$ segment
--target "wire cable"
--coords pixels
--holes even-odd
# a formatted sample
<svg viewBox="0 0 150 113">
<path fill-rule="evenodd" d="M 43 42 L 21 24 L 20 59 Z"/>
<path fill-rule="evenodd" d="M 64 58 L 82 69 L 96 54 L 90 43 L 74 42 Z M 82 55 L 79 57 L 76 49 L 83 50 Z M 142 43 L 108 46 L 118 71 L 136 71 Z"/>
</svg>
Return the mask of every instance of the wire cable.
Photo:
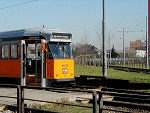
<svg viewBox="0 0 150 113">
<path fill-rule="evenodd" d="M 130 28 L 129 30 L 138 30 L 146 26 L 146 25 L 141 26 L 143 23 L 145 23 L 145 21 L 142 22 L 134 26 L 135 26 Z M 122 34 L 117 36 L 115 38 L 112 39 L 119 39 L 122 36 Z M 125 32 L 124 34 L 128 34 L 129 32 Z M 135 28 L 135 27 L 138 27 L 138 28 Z M 134 29 L 133 29 L 134 28 Z"/>
<path fill-rule="evenodd" d="M 14 7 L 26 4 L 31 3 L 39 0 L 33 0 L 31 1 L 18 4 L 5 7 L 0 8 L 0 10 L 1 10 Z"/>
</svg>

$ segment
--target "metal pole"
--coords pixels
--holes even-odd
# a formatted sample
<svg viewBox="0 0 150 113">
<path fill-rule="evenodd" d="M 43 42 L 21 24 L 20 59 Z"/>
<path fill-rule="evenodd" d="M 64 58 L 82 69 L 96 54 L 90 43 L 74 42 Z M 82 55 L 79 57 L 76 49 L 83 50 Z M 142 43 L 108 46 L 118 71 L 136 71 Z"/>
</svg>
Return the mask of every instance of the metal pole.
<svg viewBox="0 0 150 113">
<path fill-rule="evenodd" d="M 21 101 L 21 86 L 19 84 L 17 87 L 17 112 L 20 113 L 22 111 L 21 104 L 22 106 Z"/>
<path fill-rule="evenodd" d="M 149 69 L 149 62 L 148 49 L 148 43 L 147 30 L 147 15 L 146 18 L 146 57 L 147 69 Z"/>
<path fill-rule="evenodd" d="M 124 62 L 124 68 L 125 66 L 125 53 L 124 40 L 124 27 L 123 29 L 123 50 Z"/>
<path fill-rule="evenodd" d="M 110 55 L 109 53 L 110 57 L 110 66 L 111 64 L 111 39 L 109 35 L 109 47 L 110 51 L 109 49 Z"/>
<path fill-rule="evenodd" d="M 35 81 L 35 85 L 37 85 L 37 75 L 38 77 L 37 72 L 37 41 L 35 41 L 35 74 L 36 76 Z"/>
<path fill-rule="evenodd" d="M 24 70 L 23 71 L 23 86 L 26 86 L 26 43 L 24 41 L 23 48 L 23 57 L 24 61 L 23 66 Z"/>
<path fill-rule="evenodd" d="M 23 87 L 20 86 L 22 85 L 18 85 L 17 88 L 17 112 L 20 113 L 24 113 L 24 91 Z"/>
<path fill-rule="evenodd" d="M 45 78 L 45 73 L 44 73 L 45 66 L 44 65 L 45 62 L 44 61 L 46 60 L 44 59 L 45 56 L 44 56 L 44 50 L 42 49 L 42 59 L 41 59 L 41 79 L 42 81 L 41 82 L 42 82 L 42 87 L 46 87 L 46 78 Z M 46 43 L 46 40 L 43 39 L 43 40 L 41 40 L 41 46 L 44 46 L 42 45 L 44 43 L 45 44 Z M 43 48 L 43 47 L 42 47 Z M 45 47 L 44 47 L 45 48 Z"/>
<path fill-rule="evenodd" d="M 99 113 L 102 113 L 103 101 L 102 93 L 99 92 Z"/>
<path fill-rule="evenodd" d="M 25 52 L 25 41 L 23 40 L 21 40 L 21 77 L 20 84 L 21 86 L 25 86 L 26 84 L 26 68 L 25 64 L 26 62 L 25 57 L 26 56 L 24 52 Z M 25 62 L 24 62 L 24 61 L 25 61 Z"/>
<path fill-rule="evenodd" d="M 95 91 L 93 91 L 93 113 L 97 113 L 97 92 Z"/>
<path fill-rule="evenodd" d="M 102 66 L 103 76 L 106 77 L 107 77 L 107 60 L 106 47 L 105 36 L 106 38 L 106 19 L 105 21 L 106 17 L 105 12 L 106 14 L 105 7 L 105 0 L 103 0 L 103 19 L 102 23 L 103 27 L 103 68 Z"/>
</svg>

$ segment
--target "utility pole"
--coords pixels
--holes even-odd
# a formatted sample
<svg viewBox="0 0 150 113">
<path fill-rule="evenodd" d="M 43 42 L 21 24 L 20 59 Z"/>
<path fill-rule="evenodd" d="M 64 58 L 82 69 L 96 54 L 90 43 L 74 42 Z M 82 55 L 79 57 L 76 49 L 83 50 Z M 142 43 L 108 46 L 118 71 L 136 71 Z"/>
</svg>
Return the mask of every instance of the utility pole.
<svg viewBox="0 0 150 113">
<path fill-rule="evenodd" d="M 123 29 L 123 50 L 124 62 L 124 68 L 125 66 L 125 53 L 124 40 L 124 27 Z"/>
<path fill-rule="evenodd" d="M 148 43 L 147 30 L 147 15 L 146 18 L 146 57 L 147 69 L 149 69 L 149 62 L 148 49 Z"/>
<path fill-rule="evenodd" d="M 105 4 L 105 0 L 103 0 L 103 21 L 102 19 L 103 30 L 102 34 L 103 40 L 103 65 L 102 69 L 103 73 L 103 77 L 107 77 L 107 59 L 106 46 L 106 40 L 105 42 L 106 34 L 106 17 Z"/>
<path fill-rule="evenodd" d="M 125 53 L 124 40 L 124 32 L 125 32 L 123 27 L 123 31 L 117 31 L 119 32 L 123 32 L 123 52 L 124 64 L 124 68 L 125 66 Z"/>
<path fill-rule="evenodd" d="M 138 30 L 140 31 L 136 30 L 127 30 L 125 31 L 123 27 L 123 31 L 117 31 L 119 32 L 123 32 L 123 51 L 124 63 L 124 68 L 125 66 L 125 49 L 124 44 L 125 46 L 124 42 L 124 38 L 125 40 L 124 36 L 124 32 L 143 32 L 143 30 Z"/>
<path fill-rule="evenodd" d="M 111 39 L 109 34 L 109 52 L 110 58 L 109 56 L 110 60 L 109 58 L 110 61 L 110 64 L 108 65 L 111 65 Z"/>
</svg>

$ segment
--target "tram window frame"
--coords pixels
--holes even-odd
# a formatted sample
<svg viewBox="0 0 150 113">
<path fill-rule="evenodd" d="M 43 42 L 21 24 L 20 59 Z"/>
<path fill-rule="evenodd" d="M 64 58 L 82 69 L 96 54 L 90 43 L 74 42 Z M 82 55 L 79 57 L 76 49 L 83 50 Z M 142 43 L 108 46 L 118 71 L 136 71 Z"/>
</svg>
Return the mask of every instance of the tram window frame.
<svg viewBox="0 0 150 113">
<path fill-rule="evenodd" d="M 12 60 L 19 59 L 19 41 L 11 41 L 10 44 L 10 59 Z M 15 50 L 12 49 L 14 46 Z M 13 53 L 14 51 L 15 55 Z"/>
<path fill-rule="evenodd" d="M 9 51 L 9 42 L 1 42 L 1 60 L 9 60 L 10 57 L 10 55 L 9 55 L 10 51 Z M 7 47 L 8 46 L 8 47 Z M 6 48 L 7 47 L 7 48 Z M 4 49 L 4 50 L 3 50 Z"/>
</svg>

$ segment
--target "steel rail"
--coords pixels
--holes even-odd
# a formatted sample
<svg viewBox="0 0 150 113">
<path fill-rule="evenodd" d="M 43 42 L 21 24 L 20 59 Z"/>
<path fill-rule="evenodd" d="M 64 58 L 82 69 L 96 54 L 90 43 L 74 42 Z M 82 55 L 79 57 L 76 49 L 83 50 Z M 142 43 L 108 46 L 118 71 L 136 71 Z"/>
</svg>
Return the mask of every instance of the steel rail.
<svg viewBox="0 0 150 113">
<path fill-rule="evenodd" d="M 104 105 L 111 106 L 113 106 L 118 107 L 118 106 L 122 107 L 126 107 L 132 109 L 137 109 L 137 108 L 141 110 L 145 110 L 150 111 L 150 106 L 146 105 L 142 105 L 129 103 L 117 102 L 107 101 L 103 101 Z"/>
<path fill-rule="evenodd" d="M 115 95 L 114 100 L 119 101 L 131 102 L 134 103 L 132 102 L 139 103 L 150 103 L 150 99 L 146 99 L 138 98 L 134 98 L 126 97 L 116 96 Z"/>
<path fill-rule="evenodd" d="M 100 108 L 103 110 L 113 111 L 126 113 L 136 113 L 134 112 L 129 111 L 125 110 L 127 111 L 123 110 L 120 110 L 107 108 Z"/>
<path fill-rule="evenodd" d="M 126 93 L 136 94 L 145 95 L 150 95 L 150 93 L 147 93 L 138 91 L 134 91 L 122 89 L 108 88 L 103 88 L 100 90 L 104 91 L 108 91 L 112 92 L 113 90 L 113 92 Z"/>
<path fill-rule="evenodd" d="M 19 85 L 9 84 L 0 84 L 0 87 L 6 87 L 13 88 L 17 88 L 18 86 Z"/>
<path fill-rule="evenodd" d="M 27 89 L 31 89 L 44 90 L 56 92 L 54 91 L 58 92 L 59 91 L 71 91 L 82 92 L 93 93 L 93 90 L 83 89 L 79 89 L 75 88 L 75 89 L 70 88 L 72 89 L 62 88 L 49 87 L 45 87 L 31 86 L 20 86 L 23 88 Z"/>
<path fill-rule="evenodd" d="M 102 91 L 99 93 L 106 94 L 113 96 L 120 96 L 134 98 L 144 98 L 142 99 L 147 98 L 145 99 L 150 98 L 150 95 L 146 95 L 132 94 L 122 93 L 110 92 Z"/>
<path fill-rule="evenodd" d="M 5 96 L 0 96 L 0 97 L 9 98 L 17 99 L 17 97 Z"/>
<path fill-rule="evenodd" d="M 127 67 L 117 66 L 109 66 L 110 68 L 114 68 L 114 69 L 126 71 L 135 72 L 142 72 L 148 74 L 150 73 L 150 69 L 136 68 Z"/>
</svg>

